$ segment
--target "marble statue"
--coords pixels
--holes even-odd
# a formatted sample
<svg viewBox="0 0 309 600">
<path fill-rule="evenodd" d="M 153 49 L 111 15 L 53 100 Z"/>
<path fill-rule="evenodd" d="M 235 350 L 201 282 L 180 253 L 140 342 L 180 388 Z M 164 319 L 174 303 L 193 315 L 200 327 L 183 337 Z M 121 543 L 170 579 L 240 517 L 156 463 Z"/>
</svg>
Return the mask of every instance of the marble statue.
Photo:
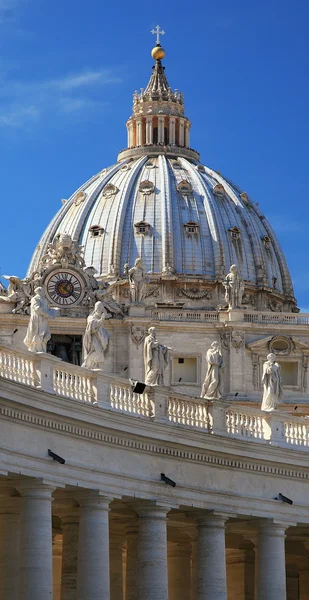
<svg viewBox="0 0 309 600">
<path fill-rule="evenodd" d="M 83 349 L 84 361 L 81 366 L 91 369 L 100 369 L 105 361 L 105 353 L 108 347 L 109 341 L 109 336 L 104 326 L 104 322 L 106 317 L 106 311 L 102 302 L 98 301 L 95 305 L 93 312 L 88 316 L 86 329 L 83 340 Z"/>
<path fill-rule="evenodd" d="M 146 285 L 148 281 L 148 276 L 147 278 L 142 260 L 139 256 L 135 261 L 134 267 L 128 270 L 128 274 L 130 287 L 130 298 L 132 303 L 142 303 L 145 297 Z"/>
<path fill-rule="evenodd" d="M 48 244 L 47 251 L 41 260 L 41 264 L 45 267 L 51 266 L 60 262 L 63 266 L 72 265 L 81 268 L 85 268 L 85 262 L 82 255 L 83 251 L 83 246 L 80 246 L 77 241 L 73 240 L 69 234 L 61 233 L 55 237 L 54 241 Z"/>
<path fill-rule="evenodd" d="M 226 276 L 223 285 L 225 288 L 225 299 L 228 304 L 229 309 L 240 308 L 242 305 L 242 299 L 244 291 L 244 283 L 241 276 L 237 265 L 233 264 L 230 268 L 230 272 Z"/>
<path fill-rule="evenodd" d="M 34 295 L 31 300 L 30 307 L 30 318 L 24 343 L 28 347 L 29 351 L 38 352 L 46 352 L 47 344 L 51 337 L 48 321 L 48 318 L 54 318 L 59 314 L 60 310 L 59 308 L 50 309 L 46 300 L 44 290 L 42 287 L 37 287 L 34 291 Z"/>
<path fill-rule="evenodd" d="M 148 331 L 148 335 L 145 339 L 144 344 L 144 354 L 145 376 L 145 383 L 150 386 L 159 385 L 164 385 L 163 381 L 164 377 L 164 371 L 168 365 L 170 353 L 173 349 L 159 343 L 156 338 L 156 331 L 154 327 L 150 327 Z"/>
<path fill-rule="evenodd" d="M 267 359 L 263 366 L 263 370 L 262 381 L 264 388 L 261 410 L 269 412 L 274 410 L 282 399 L 283 397 L 283 389 L 281 375 L 281 370 L 280 366 L 276 361 L 276 356 L 272 353 L 267 355 Z"/>
<path fill-rule="evenodd" d="M 201 395 L 202 398 L 211 399 L 218 399 L 222 398 L 223 377 L 222 377 L 224 366 L 223 357 L 217 341 L 214 341 L 209 349 L 206 354 L 207 365 L 207 371 L 204 383 L 202 388 Z"/>
<path fill-rule="evenodd" d="M 3 277 L 9 281 L 8 290 L 6 295 L 0 295 L 0 302 L 12 303 L 15 304 L 15 308 L 13 309 L 12 313 L 27 312 L 25 307 L 29 307 L 30 303 L 31 295 L 31 289 L 30 280 L 26 279 L 23 280 L 16 276 L 8 276 L 4 275 Z"/>
</svg>

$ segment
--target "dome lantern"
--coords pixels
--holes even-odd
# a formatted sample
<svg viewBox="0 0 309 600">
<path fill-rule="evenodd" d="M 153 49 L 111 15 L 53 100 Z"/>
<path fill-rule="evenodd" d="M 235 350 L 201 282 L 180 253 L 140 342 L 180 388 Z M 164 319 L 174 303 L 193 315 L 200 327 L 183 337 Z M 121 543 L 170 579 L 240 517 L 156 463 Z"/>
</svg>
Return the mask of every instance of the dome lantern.
<svg viewBox="0 0 309 600">
<path fill-rule="evenodd" d="M 184 95 L 176 89 L 173 91 L 168 82 L 165 72 L 165 68 L 161 62 L 165 55 L 165 51 L 160 44 L 160 36 L 166 33 L 157 25 L 156 29 L 152 29 L 152 33 L 157 35 L 157 42 L 151 53 L 155 61 L 150 79 L 145 89 L 141 89 L 140 93 L 135 92 L 133 98 L 133 115 L 127 120 L 128 148 L 119 153 L 118 160 L 133 158 L 144 155 L 155 156 L 162 153 L 162 146 L 166 155 L 181 156 L 199 161 L 199 154 L 190 148 L 190 135 L 191 123 L 184 113 Z"/>
</svg>

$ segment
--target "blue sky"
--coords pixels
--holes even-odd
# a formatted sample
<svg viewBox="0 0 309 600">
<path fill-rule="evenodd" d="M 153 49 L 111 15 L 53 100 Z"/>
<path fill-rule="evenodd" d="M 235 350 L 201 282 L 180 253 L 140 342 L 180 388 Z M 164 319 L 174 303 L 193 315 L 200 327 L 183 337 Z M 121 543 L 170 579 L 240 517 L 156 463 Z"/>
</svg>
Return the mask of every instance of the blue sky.
<svg viewBox="0 0 309 600">
<path fill-rule="evenodd" d="M 287 257 L 300 307 L 309 309 L 308 240 L 309 207 L 307 186 L 309 123 L 309 47 L 307 30 L 309 18 L 309 0 L 236 0 L 147 3 L 141 0 L 107 3 L 97 0 L 0 0 L 0 135 L 1 197 L 0 274 L 24 275 L 33 250 L 47 224 L 60 206 L 62 198 L 67 198 L 94 173 L 115 162 L 118 152 L 126 146 L 125 120 L 130 116 L 133 90 L 145 87 L 150 75 L 152 63 L 150 51 L 155 41 L 149 31 L 158 23 L 168 32 L 163 38 L 166 72 L 171 86 L 184 92 L 187 114 L 192 122 L 191 146 L 199 150 L 203 163 L 220 171 L 249 193 L 270 219 L 276 230 Z"/>
</svg>

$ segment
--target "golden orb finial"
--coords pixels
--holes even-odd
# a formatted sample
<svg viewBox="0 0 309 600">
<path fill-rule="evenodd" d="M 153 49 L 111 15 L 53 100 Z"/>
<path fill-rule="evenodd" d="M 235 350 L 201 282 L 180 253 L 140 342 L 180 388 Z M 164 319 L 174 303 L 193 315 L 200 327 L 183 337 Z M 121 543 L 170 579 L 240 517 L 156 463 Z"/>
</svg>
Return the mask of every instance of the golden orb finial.
<svg viewBox="0 0 309 600">
<path fill-rule="evenodd" d="M 158 61 L 163 59 L 165 55 L 165 50 L 161 47 L 160 42 L 160 35 L 164 35 L 165 31 L 160 29 L 160 25 L 157 25 L 156 28 L 151 31 L 152 35 L 156 35 L 156 46 L 152 49 L 151 54 L 153 58 L 153 59 Z"/>
<path fill-rule="evenodd" d="M 151 54 L 153 59 L 158 61 L 163 59 L 165 55 L 165 51 L 164 50 L 159 43 L 152 49 Z"/>
</svg>

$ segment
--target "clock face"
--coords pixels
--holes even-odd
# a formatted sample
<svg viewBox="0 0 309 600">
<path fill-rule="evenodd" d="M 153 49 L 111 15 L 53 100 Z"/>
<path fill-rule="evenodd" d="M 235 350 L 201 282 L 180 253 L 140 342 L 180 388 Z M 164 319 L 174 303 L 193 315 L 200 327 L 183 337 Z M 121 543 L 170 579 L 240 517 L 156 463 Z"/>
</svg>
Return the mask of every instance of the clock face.
<svg viewBox="0 0 309 600">
<path fill-rule="evenodd" d="M 60 306 L 70 306 L 74 304 L 77 304 L 82 300 L 84 291 L 84 285 L 83 281 L 79 275 L 73 271 L 69 270 L 62 270 L 50 274 L 45 281 L 45 287 L 48 299 L 52 304 L 56 304 Z"/>
</svg>

